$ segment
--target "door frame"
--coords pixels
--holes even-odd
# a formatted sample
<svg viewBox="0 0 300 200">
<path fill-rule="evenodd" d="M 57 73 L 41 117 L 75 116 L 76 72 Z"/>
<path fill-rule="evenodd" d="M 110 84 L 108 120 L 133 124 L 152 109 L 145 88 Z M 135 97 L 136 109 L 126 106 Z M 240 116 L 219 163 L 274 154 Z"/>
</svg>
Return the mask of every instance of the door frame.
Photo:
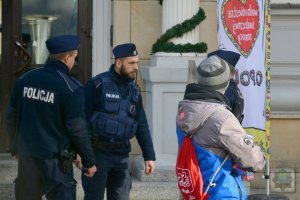
<svg viewBox="0 0 300 200">
<path fill-rule="evenodd" d="M 80 16 L 78 19 L 78 35 L 80 38 L 80 44 L 79 55 L 78 66 L 76 67 L 73 73 L 76 73 L 75 77 L 79 79 L 82 84 L 86 83 L 88 79 L 92 76 L 92 48 L 93 40 L 92 36 L 93 24 L 93 0 L 78 0 L 78 16 Z"/>
</svg>

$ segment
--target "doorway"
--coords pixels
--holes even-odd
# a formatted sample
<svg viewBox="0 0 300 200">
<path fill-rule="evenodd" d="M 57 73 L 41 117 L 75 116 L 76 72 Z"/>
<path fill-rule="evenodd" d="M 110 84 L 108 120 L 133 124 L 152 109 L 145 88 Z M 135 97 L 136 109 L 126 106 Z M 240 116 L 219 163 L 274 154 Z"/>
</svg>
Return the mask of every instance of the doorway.
<svg viewBox="0 0 300 200">
<path fill-rule="evenodd" d="M 8 137 L 5 131 L 5 112 L 12 88 L 16 79 L 22 74 L 27 71 L 37 67 L 41 67 L 46 61 L 48 57 L 48 52 L 45 45 L 45 41 L 49 38 L 57 35 L 74 34 L 79 36 L 81 41 L 78 63 L 71 72 L 79 80 L 84 83 L 91 77 L 92 71 L 92 0 L 36 0 L 0 0 L 0 92 L 0 153 L 6 152 L 8 141 Z"/>
</svg>

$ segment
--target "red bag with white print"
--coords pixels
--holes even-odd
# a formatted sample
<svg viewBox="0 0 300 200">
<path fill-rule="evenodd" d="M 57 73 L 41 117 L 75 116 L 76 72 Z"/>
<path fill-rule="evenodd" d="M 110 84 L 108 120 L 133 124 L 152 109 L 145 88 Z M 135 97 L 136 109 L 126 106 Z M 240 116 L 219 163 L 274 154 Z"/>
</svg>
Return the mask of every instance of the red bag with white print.
<svg viewBox="0 0 300 200">
<path fill-rule="evenodd" d="M 184 199 L 185 200 L 207 200 L 208 196 L 206 196 L 208 195 L 203 193 L 203 181 L 202 176 L 198 162 L 197 156 L 192 142 L 192 138 L 187 136 L 185 136 L 182 143 L 177 159 L 176 168 L 176 173 L 178 181 L 178 186 L 182 195 Z"/>
</svg>

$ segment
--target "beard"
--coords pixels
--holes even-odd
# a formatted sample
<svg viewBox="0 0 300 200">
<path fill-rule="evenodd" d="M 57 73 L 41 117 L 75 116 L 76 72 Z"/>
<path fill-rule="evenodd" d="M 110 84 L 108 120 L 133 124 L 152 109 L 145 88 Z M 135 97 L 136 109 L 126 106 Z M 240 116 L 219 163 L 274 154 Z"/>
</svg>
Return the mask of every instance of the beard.
<svg viewBox="0 0 300 200">
<path fill-rule="evenodd" d="M 125 78 L 131 81 L 135 80 L 136 76 L 136 73 L 138 72 L 127 72 L 125 67 L 122 63 L 120 70 L 120 75 Z"/>
</svg>

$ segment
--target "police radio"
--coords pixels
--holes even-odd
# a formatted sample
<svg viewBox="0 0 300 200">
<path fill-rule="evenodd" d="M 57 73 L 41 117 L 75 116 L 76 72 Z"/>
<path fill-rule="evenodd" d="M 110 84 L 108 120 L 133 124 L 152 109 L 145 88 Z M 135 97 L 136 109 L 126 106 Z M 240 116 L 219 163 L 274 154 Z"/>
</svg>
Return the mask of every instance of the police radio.
<svg viewBox="0 0 300 200">
<path fill-rule="evenodd" d="M 136 106 L 133 104 L 131 104 L 128 108 L 128 113 L 131 115 L 129 116 L 135 117 L 136 115 Z"/>
</svg>

